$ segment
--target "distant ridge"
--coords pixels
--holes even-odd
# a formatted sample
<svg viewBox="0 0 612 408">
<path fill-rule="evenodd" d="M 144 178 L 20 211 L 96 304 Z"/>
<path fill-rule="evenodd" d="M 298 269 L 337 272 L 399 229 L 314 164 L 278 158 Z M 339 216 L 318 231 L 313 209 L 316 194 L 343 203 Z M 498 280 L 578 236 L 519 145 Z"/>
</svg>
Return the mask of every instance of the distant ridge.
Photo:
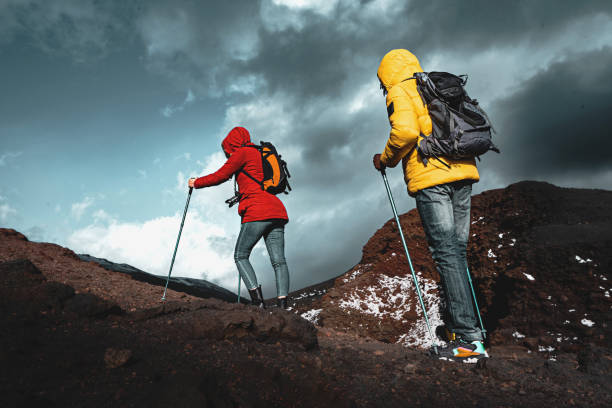
<svg viewBox="0 0 612 408">
<path fill-rule="evenodd" d="M 236 294 L 226 289 L 205 280 L 199 279 L 179 277 L 171 277 L 168 288 L 202 298 L 214 298 L 230 302 L 234 302 L 238 299 Z M 166 281 L 166 277 L 152 274 L 141 270 L 125 263 L 119 264 L 103 258 L 99 258 L 86 254 L 76 254 L 80 259 L 87 262 L 93 262 L 108 270 L 127 274 L 135 280 L 159 286 L 165 286 Z"/>
</svg>

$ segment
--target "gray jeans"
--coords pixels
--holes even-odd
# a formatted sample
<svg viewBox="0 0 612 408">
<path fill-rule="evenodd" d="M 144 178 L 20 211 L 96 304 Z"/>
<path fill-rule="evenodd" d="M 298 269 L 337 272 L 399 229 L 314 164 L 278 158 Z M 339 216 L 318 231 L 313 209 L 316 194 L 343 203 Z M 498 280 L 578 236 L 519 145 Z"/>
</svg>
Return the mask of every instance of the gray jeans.
<svg viewBox="0 0 612 408">
<path fill-rule="evenodd" d="M 270 259 L 275 273 L 276 281 L 277 296 L 287 296 L 289 288 L 289 273 L 284 253 L 284 220 L 267 220 L 242 223 L 235 249 L 234 257 L 239 273 L 248 290 L 254 289 L 258 286 L 256 274 L 249 260 L 250 255 L 254 246 L 263 236 Z"/>
<path fill-rule="evenodd" d="M 446 324 L 448 329 L 468 341 L 482 340 L 482 334 L 478 326 L 477 319 L 472 301 L 472 296 L 467 275 L 467 265 L 466 254 L 470 222 L 471 193 L 472 189 L 471 182 L 461 181 L 427 188 L 417 192 L 416 197 L 417 206 L 426 235 L 431 253 L 441 277 L 442 287 L 445 295 L 447 320 Z"/>
</svg>

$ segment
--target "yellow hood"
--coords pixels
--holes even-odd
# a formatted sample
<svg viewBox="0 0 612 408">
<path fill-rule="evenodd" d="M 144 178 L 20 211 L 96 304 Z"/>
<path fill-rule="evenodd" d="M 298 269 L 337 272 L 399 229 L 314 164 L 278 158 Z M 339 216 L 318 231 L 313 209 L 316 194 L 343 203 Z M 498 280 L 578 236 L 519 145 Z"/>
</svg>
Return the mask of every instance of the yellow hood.
<svg viewBox="0 0 612 408">
<path fill-rule="evenodd" d="M 377 74 L 378 78 L 388 91 L 395 85 L 412 76 L 416 72 L 422 72 L 422 69 L 417 58 L 410 51 L 403 49 L 395 49 L 387 53 L 383 58 L 378 69 Z"/>
</svg>

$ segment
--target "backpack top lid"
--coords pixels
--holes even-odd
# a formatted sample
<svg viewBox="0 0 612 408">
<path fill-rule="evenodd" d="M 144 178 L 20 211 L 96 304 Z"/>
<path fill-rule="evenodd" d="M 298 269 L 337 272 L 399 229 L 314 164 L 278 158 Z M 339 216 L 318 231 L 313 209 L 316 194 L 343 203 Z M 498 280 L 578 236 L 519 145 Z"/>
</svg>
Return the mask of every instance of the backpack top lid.
<svg viewBox="0 0 612 408">
<path fill-rule="evenodd" d="M 461 103 L 469 97 L 465 91 L 464 86 L 467 82 L 467 75 L 461 75 L 459 76 L 445 72 L 438 72 L 434 71 L 429 73 L 419 72 L 414 74 L 418 84 L 417 88 L 428 105 L 435 98 L 441 99 L 450 104 L 451 107 L 458 109 Z"/>
</svg>

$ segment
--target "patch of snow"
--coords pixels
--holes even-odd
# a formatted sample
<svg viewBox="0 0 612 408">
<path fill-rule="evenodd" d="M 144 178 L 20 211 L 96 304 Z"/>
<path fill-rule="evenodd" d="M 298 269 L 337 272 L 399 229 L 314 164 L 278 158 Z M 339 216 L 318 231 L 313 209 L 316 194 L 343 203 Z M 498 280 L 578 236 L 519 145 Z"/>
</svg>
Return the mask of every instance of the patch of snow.
<svg viewBox="0 0 612 408">
<path fill-rule="evenodd" d="M 588 319 L 584 318 L 581 320 L 581 324 L 582 324 L 588 327 L 591 327 L 595 325 L 595 322 L 592 321 Z"/>
<path fill-rule="evenodd" d="M 499 249 L 500 247 L 501 249 L 503 245 L 499 244 L 497 247 Z"/>
<path fill-rule="evenodd" d="M 569 320 L 565 320 L 563 324 L 570 324 L 570 321 Z"/>
<path fill-rule="evenodd" d="M 547 347 L 546 347 L 539 345 L 538 347 L 538 351 L 541 352 L 551 352 L 555 351 L 555 348 L 551 346 Z"/>
<path fill-rule="evenodd" d="M 503 238 L 504 234 L 505 233 L 500 233 L 498 236 L 499 238 Z"/>
<path fill-rule="evenodd" d="M 397 255 L 394 251 L 391 255 L 392 257 L 393 255 L 393 257 Z"/>
<path fill-rule="evenodd" d="M 549 361 L 557 362 L 555 361 L 557 361 L 556 358 L 552 357 L 548 359 L 550 360 Z"/>
<path fill-rule="evenodd" d="M 568 312 L 574 312 L 577 310 L 575 309 L 569 309 Z"/>
<path fill-rule="evenodd" d="M 605 297 L 609 298 L 610 296 L 610 295 L 609 291 L 605 291 L 604 293 Z"/>
<path fill-rule="evenodd" d="M 478 222 L 479 221 L 483 220 L 485 218 L 481 216 L 482 217 L 477 218 L 479 219 L 471 222 L 473 223 L 470 224 L 474 224 Z"/>
<path fill-rule="evenodd" d="M 297 300 L 304 299 L 310 297 L 322 295 L 326 293 L 326 290 L 322 289 L 324 290 L 320 290 L 311 292 L 305 292 L 294 298 L 293 300 Z"/>
<path fill-rule="evenodd" d="M 532 281 L 536 280 L 535 279 L 532 275 L 525 273 L 522 274 L 528 279 Z"/>
<path fill-rule="evenodd" d="M 600 277 L 603 281 L 607 281 L 607 279 L 604 275 L 600 275 Z"/>
<path fill-rule="evenodd" d="M 343 282 L 347 283 L 348 282 L 354 280 L 361 272 L 361 270 L 359 268 L 357 269 L 351 273 L 348 277 L 343 279 Z"/>
<path fill-rule="evenodd" d="M 450 362 L 454 362 L 455 361 L 451 359 L 446 357 L 439 357 L 439 360 L 450 361 Z"/>
<path fill-rule="evenodd" d="M 549 295 L 547 298 L 547 300 L 551 300 L 551 296 Z"/>
<path fill-rule="evenodd" d="M 518 338 L 523 338 L 526 336 L 517 331 L 515 331 L 512 335 L 513 337 Z"/>
<path fill-rule="evenodd" d="M 305 319 L 313 323 L 313 324 L 317 324 L 318 322 L 320 312 L 324 309 L 312 309 L 305 312 L 300 315 L 300 316 Z"/>
<path fill-rule="evenodd" d="M 514 246 L 516 242 L 516 239 L 514 238 L 510 239 L 513 241 L 510 243 L 510 246 Z"/>
<path fill-rule="evenodd" d="M 348 314 L 352 311 L 371 315 L 381 318 L 387 317 L 400 321 L 406 321 L 405 314 L 413 309 L 419 317 L 410 330 L 399 338 L 398 342 L 405 346 L 428 348 L 433 345 L 432 340 L 429 335 L 424 315 L 415 292 L 412 276 L 410 274 L 402 277 L 392 277 L 385 275 L 380 275 L 377 282 L 373 285 L 365 288 L 357 288 L 343 297 L 339 303 L 340 308 L 345 309 Z M 437 284 L 434 280 L 421 277 L 418 282 L 422 289 L 422 294 L 432 331 L 438 326 L 443 324 L 440 314 L 440 300 L 437 290 Z"/>
<path fill-rule="evenodd" d="M 490 248 L 488 251 L 488 255 L 486 255 L 490 258 L 495 258 L 497 257 Z"/>
<path fill-rule="evenodd" d="M 577 255 L 575 257 L 576 261 L 577 261 L 582 264 L 584 263 L 588 263 L 592 262 L 592 260 L 588 258 L 586 260 Z"/>
</svg>

